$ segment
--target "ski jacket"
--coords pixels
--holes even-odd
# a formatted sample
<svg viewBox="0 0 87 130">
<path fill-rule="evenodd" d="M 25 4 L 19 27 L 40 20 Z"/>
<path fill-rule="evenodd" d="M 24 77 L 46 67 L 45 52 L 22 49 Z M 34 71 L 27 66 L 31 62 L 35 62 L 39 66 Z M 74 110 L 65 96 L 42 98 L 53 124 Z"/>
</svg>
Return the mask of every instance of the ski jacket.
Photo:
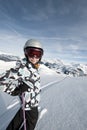
<svg viewBox="0 0 87 130">
<path fill-rule="evenodd" d="M 0 75 L 0 85 L 3 85 L 4 88 L 3 91 L 13 96 L 19 95 L 21 98 L 21 95 L 24 91 L 25 106 L 25 110 L 29 110 L 33 108 L 31 107 L 37 107 L 39 103 L 40 99 L 40 76 L 37 68 L 35 67 L 30 63 L 28 63 L 26 59 L 22 59 L 22 60 L 17 61 L 16 66 L 15 68 L 11 68 L 10 70 L 6 71 L 6 73 L 3 73 L 1 77 Z"/>
</svg>

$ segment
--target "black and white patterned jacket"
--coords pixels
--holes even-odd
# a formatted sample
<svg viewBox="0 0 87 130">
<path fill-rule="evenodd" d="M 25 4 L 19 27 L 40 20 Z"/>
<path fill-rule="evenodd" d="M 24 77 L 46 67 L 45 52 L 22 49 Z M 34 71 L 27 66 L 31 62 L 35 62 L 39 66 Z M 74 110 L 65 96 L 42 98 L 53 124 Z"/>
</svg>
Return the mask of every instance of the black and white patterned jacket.
<svg viewBox="0 0 87 130">
<path fill-rule="evenodd" d="M 40 100 L 40 76 L 38 71 L 39 70 L 34 67 L 34 65 L 33 67 L 31 63 L 27 63 L 27 60 L 25 59 L 21 59 L 23 60 L 17 61 L 16 66 L 15 68 L 12 68 L 5 73 L 0 76 L 0 83 L 1 87 L 3 84 L 3 89 L 4 87 L 3 91 L 9 94 L 14 96 L 19 95 L 21 95 L 24 91 L 25 105 L 25 110 L 29 110 L 33 107 L 39 106 L 38 105 L 38 104 Z"/>
</svg>

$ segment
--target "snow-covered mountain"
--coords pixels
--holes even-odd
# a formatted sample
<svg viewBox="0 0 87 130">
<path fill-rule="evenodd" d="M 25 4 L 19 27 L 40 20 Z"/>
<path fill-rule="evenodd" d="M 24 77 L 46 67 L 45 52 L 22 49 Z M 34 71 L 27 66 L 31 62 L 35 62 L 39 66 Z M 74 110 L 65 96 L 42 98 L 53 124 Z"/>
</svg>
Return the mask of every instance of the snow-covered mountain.
<svg viewBox="0 0 87 130">
<path fill-rule="evenodd" d="M 63 74 L 71 76 L 87 76 L 87 64 L 77 64 L 73 63 L 69 64 L 65 64 L 62 60 L 57 59 L 47 60 L 46 59 L 42 61 L 42 65 L 43 64 L 50 69 L 58 73 L 59 74 Z M 20 58 L 21 57 L 13 56 L 12 54 L 8 54 L 0 52 L 0 62 L 2 65 L 2 62 L 5 67 L 5 63 L 6 61 L 6 65 L 8 61 L 8 66 L 9 68 L 11 63 L 9 62 L 14 62 Z M 0 68 L 2 68 L 1 66 Z"/>
<path fill-rule="evenodd" d="M 0 51 L 0 60 L 6 61 L 7 62 L 11 61 L 15 61 L 19 59 L 19 57 L 18 56 L 14 56 L 11 54 L 4 53 Z"/>
<path fill-rule="evenodd" d="M 67 75 L 76 76 L 87 76 L 87 64 L 83 65 L 85 64 L 77 64 L 73 63 L 69 64 L 64 64 L 64 62 L 58 59 L 59 60 L 55 59 L 57 60 L 44 60 L 43 63 L 48 67 L 53 70 L 54 70 L 58 73 L 61 74 L 62 73 Z"/>
</svg>

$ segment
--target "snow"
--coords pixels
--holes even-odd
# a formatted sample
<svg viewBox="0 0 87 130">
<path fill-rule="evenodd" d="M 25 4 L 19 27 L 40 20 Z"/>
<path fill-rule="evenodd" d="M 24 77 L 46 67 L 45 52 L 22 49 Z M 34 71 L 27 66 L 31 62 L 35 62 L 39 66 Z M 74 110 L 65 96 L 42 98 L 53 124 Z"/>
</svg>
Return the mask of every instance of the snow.
<svg viewBox="0 0 87 130">
<path fill-rule="evenodd" d="M 47 67 L 43 64 L 41 64 L 39 71 L 40 71 L 41 79 L 41 90 L 42 88 L 41 95 L 41 99 L 40 106 L 42 109 L 43 110 L 42 113 L 40 113 L 39 119 L 36 126 L 35 130 L 87 130 L 87 78 L 86 76 L 76 77 L 70 77 L 66 75 L 62 74 L 58 74 L 53 70 Z M 10 68 L 15 66 L 15 62 L 8 62 L 0 61 L 0 73 Z M 80 67 L 82 66 L 81 64 Z M 1 107 L 0 109 L 1 111 Z M 6 101 L 6 98 L 5 99 Z"/>
<path fill-rule="evenodd" d="M 4 72 L 4 71 L 8 70 L 13 67 L 15 67 L 15 61 L 11 62 L 7 62 L 0 60 L 0 73 Z"/>
<path fill-rule="evenodd" d="M 66 64 L 60 60 L 56 59 L 58 60 L 53 59 L 55 60 L 44 60 L 44 64 L 48 67 L 54 70 L 55 70 L 55 72 L 62 74 L 70 75 L 71 76 L 75 76 L 73 77 L 78 76 L 87 76 L 87 64 L 82 64 L 78 63 L 80 64 L 74 63 Z"/>
<path fill-rule="evenodd" d="M 40 110 L 42 111 L 38 113 L 41 113 L 39 114 L 38 123 L 40 119 L 41 121 L 41 117 L 42 119 L 43 117 L 47 112 L 47 109 L 45 108 Z"/>
<path fill-rule="evenodd" d="M 40 106 L 43 108 L 47 109 L 47 111 L 41 120 L 38 121 L 37 125 L 35 130 L 86 130 L 87 128 L 87 81 L 86 77 L 80 77 L 74 78 L 66 77 L 65 79 L 60 82 L 51 85 L 42 92 L 41 97 L 41 101 Z"/>
<path fill-rule="evenodd" d="M 43 64 L 40 66 L 39 72 L 40 70 L 41 82 L 41 86 L 44 86 L 50 83 L 52 83 L 58 81 L 58 78 L 60 81 L 62 77 L 63 78 L 66 76 L 62 74 L 61 75 L 57 74 L 54 70 L 50 69 Z M 44 79 L 44 80 L 43 81 L 43 79 Z"/>
<path fill-rule="evenodd" d="M 7 127 L 9 123 L 12 119 L 18 110 L 19 110 L 20 106 L 20 101 L 18 96 L 12 97 L 14 96 L 11 96 L 4 92 L 0 91 L 0 130 L 5 130 Z"/>
</svg>

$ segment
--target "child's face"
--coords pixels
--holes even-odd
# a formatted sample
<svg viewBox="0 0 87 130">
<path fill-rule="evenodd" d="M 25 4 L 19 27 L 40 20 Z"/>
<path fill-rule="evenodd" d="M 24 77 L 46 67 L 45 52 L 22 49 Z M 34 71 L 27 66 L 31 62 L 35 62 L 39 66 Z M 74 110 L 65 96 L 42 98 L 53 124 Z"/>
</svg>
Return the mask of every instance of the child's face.
<svg viewBox="0 0 87 130">
<path fill-rule="evenodd" d="M 35 63 L 39 62 L 40 58 L 38 58 L 35 56 L 33 57 L 28 57 L 28 60 L 33 64 L 37 64 Z"/>
</svg>

